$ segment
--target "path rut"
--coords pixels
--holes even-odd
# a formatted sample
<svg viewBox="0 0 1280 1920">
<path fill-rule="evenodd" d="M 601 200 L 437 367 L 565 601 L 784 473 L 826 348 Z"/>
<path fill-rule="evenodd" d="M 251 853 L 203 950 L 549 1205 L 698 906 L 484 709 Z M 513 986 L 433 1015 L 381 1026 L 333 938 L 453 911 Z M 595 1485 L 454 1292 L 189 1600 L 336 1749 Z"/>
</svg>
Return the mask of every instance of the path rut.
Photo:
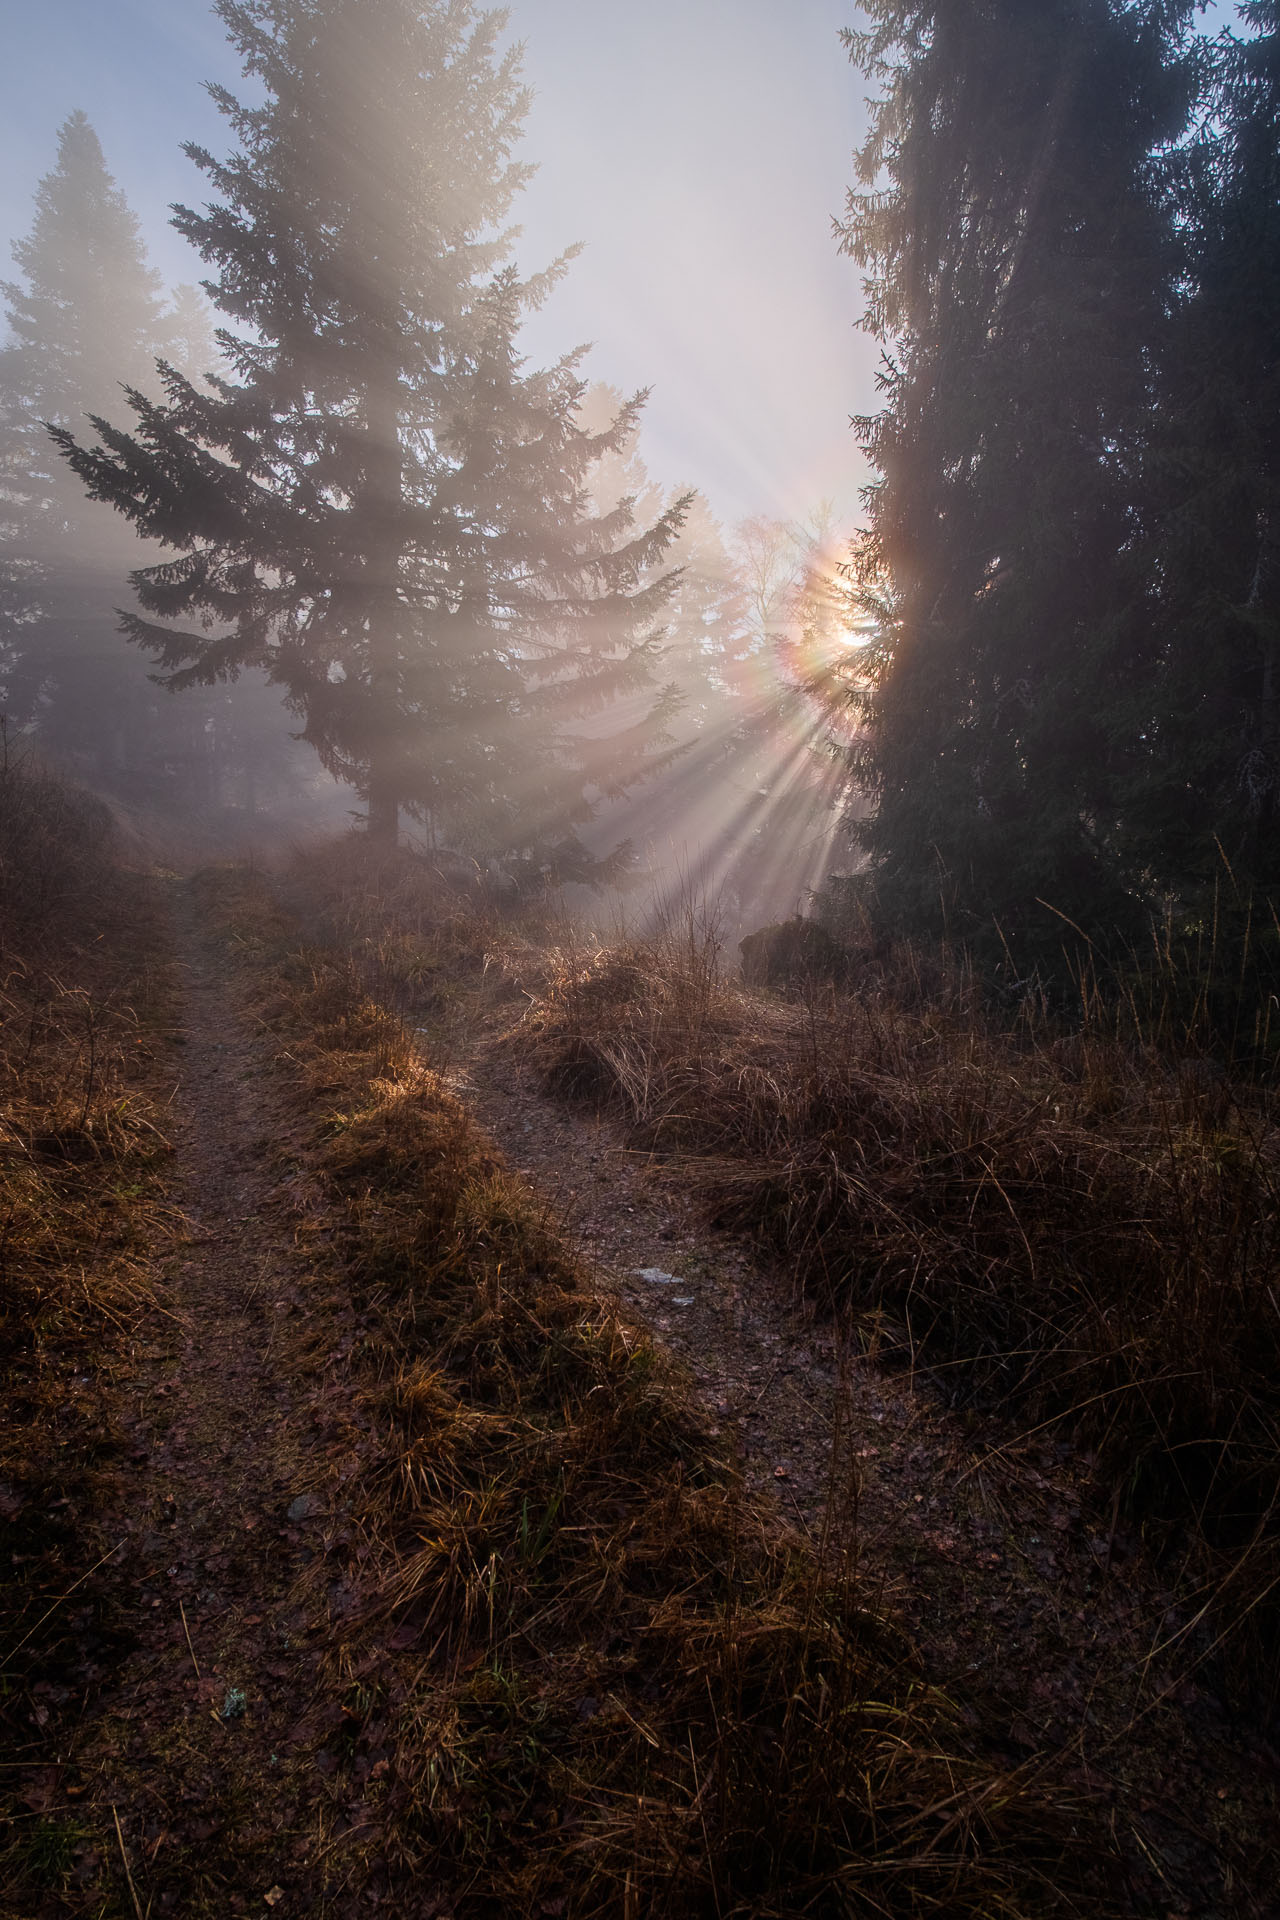
<svg viewBox="0 0 1280 1920">
<path fill-rule="evenodd" d="M 189 1228 L 163 1263 L 164 1301 L 149 1344 L 138 1349 L 122 1419 L 130 1454 L 102 1516 L 104 1539 L 117 1542 L 110 1593 L 115 1628 L 133 1644 L 96 1698 L 82 1727 L 73 1769 L 108 1835 L 120 1823 L 114 1858 L 87 1843 L 75 1865 L 84 1886 L 129 1872 L 134 1907 L 155 1914 L 184 1911 L 194 1891 L 215 1910 L 303 1912 L 307 1844 L 301 1810 L 318 1792 L 313 1760 L 294 1755 L 290 1735 L 314 1694 L 321 1622 L 297 1597 L 298 1583 L 334 1518 L 321 1491 L 330 1478 L 319 1434 L 337 1381 L 331 1364 L 348 1334 L 341 1295 L 318 1294 L 295 1232 L 306 1200 L 283 1176 L 278 1146 L 290 1120 L 261 1038 L 244 1020 L 184 897 L 174 904 L 184 993 L 173 1121 L 175 1192 Z"/>
</svg>

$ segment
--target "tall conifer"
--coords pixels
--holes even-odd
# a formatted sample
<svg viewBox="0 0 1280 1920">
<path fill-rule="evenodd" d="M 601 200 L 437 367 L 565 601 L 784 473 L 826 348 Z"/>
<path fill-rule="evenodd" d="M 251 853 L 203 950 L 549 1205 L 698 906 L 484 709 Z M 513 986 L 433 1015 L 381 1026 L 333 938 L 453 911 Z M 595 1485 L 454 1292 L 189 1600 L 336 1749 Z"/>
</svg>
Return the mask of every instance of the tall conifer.
<svg viewBox="0 0 1280 1920">
<path fill-rule="evenodd" d="M 1158 506 L 1141 552 L 1158 596 L 1161 645 L 1144 723 L 1144 749 L 1127 796 L 1127 824 L 1134 856 L 1178 905 L 1195 914 L 1232 874 L 1242 896 L 1259 888 L 1280 899 L 1280 8 L 1274 0 L 1252 0 L 1240 9 L 1246 33 L 1222 32 L 1204 51 L 1205 84 L 1201 132 L 1176 165 L 1185 256 L 1182 291 L 1160 390 L 1160 413 L 1147 458 L 1147 482 Z"/>
<path fill-rule="evenodd" d="M 623 783 L 649 765 L 662 727 L 663 697 L 609 751 L 576 717 L 653 678 L 654 626 L 669 584 L 640 580 L 679 527 L 681 504 L 637 532 L 627 511 L 594 516 L 583 484 L 592 460 L 627 437 L 638 401 L 599 434 L 585 434 L 575 418 L 583 388 L 572 356 L 546 372 L 526 371 L 516 346 L 520 318 L 549 282 L 515 275 L 502 225 L 528 170 L 513 157 L 526 103 L 515 54 L 497 49 L 505 18 L 462 0 L 219 0 L 218 10 L 264 99 L 256 106 L 211 89 L 239 144 L 226 161 L 189 147 L 219 198 L 202 212 L 179 209 L 175 222 L 214 271 L 208 289 L 229 324 L 220 336 L 227 369 L 210 391 L 169 369 L 162 403 L 134 394 L 135 432 L 98 422 L 100 447 L 63 446 L 88 486 L 179 557 L 134 576 L 144 615 L 129 618 L 131 636 L 157 652 L 173 683 L 210 682 L 258 662 L 282 688 L 324 764 L 365 796 L 371 836 L 392 844 L 405 807 L 446 837 L 487 849 L 544 850 L 590 807 L 590 789 Z"/>
<path fill-rule="evenodd" d="M 252 811 L 258 798 L 297 797 L 299 757 L 278 697 L 254 674 L 232 689 L 193 689 L 175 701 L 152 683 L 149 659 L 119 634 L 117 609 L 128 596 L 127 575 L 148 552 L 119 517 L 87 497 L 84 486 L 58 455 L 48 430 L 81 431 L 90 416 L 120 403 L 122 384 L 159 393 L 155 355 L 166 352 L 195 379 L 217 358 L 206 304 L 196 288 L 178 288 L 171 310 L 162 307 L 159 278 L 147 266 L 136 219 L 108 173 L 97 137 L 79 112 L 60 129 L 58 166 L 38 185 L 34 227 L 14 252 L 25 279 L 5 286 L 11 340 L 0 355 L 0 702 L 8 719 L 74 772 L 132 804 L 208 819 L 224 807 Z"/>
<path fill-rule="evenodd" d="M 1155 618 L 1133 555 L 1144 512 L 1139 475 L 1176 268 L 1171 216 L 1154 155 L 1184 127 L 1188 92 L 1175 47 L 1185 6 L 1125 5 L 1119 0 L 870 0 L 871 29 L 850 37 L 850 51 L 882 88 L 843 239 L 869 271 L 868 326 L 883 344 L 884 410 L 860 424 L 879 477 L 868 493 L 870 528 L 855 557 L 855 583 L 879 633 L 870 655 L 861 770 L 876 803 L 864 831 L 883 908 L 902 923 L 1007 939 L 1061 926 L 1036 899 L 1099 931 L 1128 913 L 1136 898 L 1116 842 L 1117 807 L 1134 750 L 1131 691 L 1149 677 Z"/>
</svg>

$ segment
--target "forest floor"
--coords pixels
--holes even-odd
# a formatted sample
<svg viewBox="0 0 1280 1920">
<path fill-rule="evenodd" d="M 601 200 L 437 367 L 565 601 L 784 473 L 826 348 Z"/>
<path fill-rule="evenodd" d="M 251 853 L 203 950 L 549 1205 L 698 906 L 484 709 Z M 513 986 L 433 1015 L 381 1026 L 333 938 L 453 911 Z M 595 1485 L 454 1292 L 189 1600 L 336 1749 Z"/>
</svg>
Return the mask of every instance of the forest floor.
<svg viewBox="0 0 1280 1920">
<path fill-rule="evenodd" d="M 173 1042 L 172 1195 L 186 1225 L 156 1254 L 156 1307 L 111 1363 L 118 1450 L 95 1471 L 92 1529 L 106 1557 L 80 1647 L 46 1686 L 18 1771 L 27 1891 L 0 1899 L 7 1920 L 69 1914 L 308 1913 L 333 1912 L 410 1911 L 387 1896 L 375 1849 L 335 1891 L 323 1857 L 365 1820 L 359 1793 L 316 1740 L 340 1720 L 321 1644 L 342 1595 L 312 1576 L 348 1518 L 343 1487 L 355 1471 L 364 1416 L 346 1362 L 364 1329 L 347 1291 L 329 1283 L 308 1226 L 316 1206 L 298 1155 L 296 1093 L 279 1071 L 280 1042 L 251 1017 L 189 893 L 170 883 L 182 1009 Z M 633 1152 L 614 1123 L 544 1094 L 509 1004 L 477 1004 L 442 1028 L 424 1011 L 417 1037 L 631 1322 L 649 1327 L 737 1450 L 745 1474 L 817 1553 L 855 1553 L 862 1586 L 906 1624 L 933 1674 L 1007 1755 L 1103 1808 L 1127 1872 L 1132 1911 L 1198 1920 L 1275 1914 L 1275 1749 L 1231 1720 L 1204 1672 L 1169 1663 L 1160 1648 L 1180 1622 L 1141 1541 L 1090 1506 L 1088 1462 L 961 1422 L 926 1378 L 884 1371 L 737 1239 L 710 1230 L 677 1163 Z M 828 1527 L 833 1502 L 858 1527 Z M 445 1911 L 420 1890 L 413 1914 Z"/>
<path fill-rule="evenodd" d="M 310 1620 L 293 1597 L 322 1519 L 314 1488 L 325 1475 L 314 1438 L 332 1417 L 341 1374 L 329 1362 L 351 1333 L 339 1297 L 310 1297 L 299 1310 L 298 1192 L 280 1177 L 292 1120 L 261 1035 L 251 1030 L 183 892 L 172 887 L 179 967 L 170 1134 L 174 1150 L 172 1195 L 185 1225 L 157 1256 L 156 1307 L 112 1367 L 118 1466 L 98 1469 L 92 1523 L 110 1557 L 94 1588 L 99 1604 L 85 1619 L 85 1648 L 52 1689 L 59 1749 L 28 1770 L 23 1800 L 35 1831 L 28 1850 L 49 1853 L 50 1878 L 66 1876 L 41 1907 L 0 1905 L 5 1913 L 181 1913 L 207 1895 L 226 1912 L 263 1911 L 284 1899 L 276 1883 L 296 1877 L 301 1862 L 290 1851 L 300 1830 L 292 1730 L 316 1692 Z M 228 1828 L 236 1835 L 231 1877 L 216 1841 Z M 308 1797 L 318 1779 L 308 1760 Z"/>
<path fill-rule="evenodd" d="M 820 1555 L 854 1553 L 861 1579 L 911 1631 L 933 1676 L 1006 1749 L 1011 1765 L 1031 1763 L 1107 1810 L 1112 1834 L 1162 1915 L 1280 1915 L 1280 1751 L 1260 1730 L 1241 1725 L 1223 1699 L 1211 1661 L 1185 1647 L 1188 1612 L 1137 1534 L 1097 1501 L 1092 1459 L 1066 1442 L 963 1419 L 948 1408 L 934 1376 L 881 1364 L 849 1327 L 814 1307 L 781 1266 L 740 1235 L 715 1230 L 680 1157 L 632 1148 L 617 1117 L 549 1094 L 525 1024 L 479 997 L 434 1032 L 454 1084 L 514 1167 L 550 1204 L 602 1287 L 686 1369 L 690 1386 L 731 1436 L 746 1479 Z M 854 1509 L 856 1528 L 832 1525 Z"/>
</svg>

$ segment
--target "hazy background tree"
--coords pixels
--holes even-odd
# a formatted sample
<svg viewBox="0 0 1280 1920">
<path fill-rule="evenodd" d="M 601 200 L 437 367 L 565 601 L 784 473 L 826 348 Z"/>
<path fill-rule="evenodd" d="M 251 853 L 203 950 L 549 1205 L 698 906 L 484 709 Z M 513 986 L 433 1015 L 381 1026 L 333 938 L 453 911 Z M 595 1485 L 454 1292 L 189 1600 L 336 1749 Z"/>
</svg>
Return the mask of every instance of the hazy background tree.
<svg viewBox="0 0 1280 1920">
<path fill-rule="evenodd" d="M 14 251 L 24 280 L 4 285 L 11 340 L 0 353 L 1 450 L 0 533 L 3 704 L 11 728 L 31 735 L 44 751 L 116 799 L 209 817 L 227 804 L 252 811 L 255 800 L 297 787 L 294 752 L 279 699 L 258 682 L 212 697 L 203 693 L 175 701 L 150 682 L 148 661 L 119 633 L 117 608 L 130 597 L 126 576 L 146 552 L 119 517 L 90 499 L 49 438 L 49 425 L 79 431 L 90 415 L 119 403 L 122 384 L 158 391 L 155 357 L 164 352 L 196 377 L 217 358 L 207 304 L 195 287 L 179 287 L 171 306 L 163 302 L 159 277 L 148 268 L 136 220 L 108 174 L 97 136 L 79 112 L 60 129 L 57 167 L 39 183 L 33 229 Z"/>
<path fill-rule="evenodd" d="M 727 935 L 804 908 L 836 855 L 849 853 L 838 832 L 838 803 L 848 786 L 842 759 L 830 750 L 830 689 L 813 683 L 847 647 L 847 598 L 834 573 L 841 533 L 830 507 L 821 503 L 802 525 L 755 516 L 725 534 L 704 500 L 696 495 L 667 558 L 679 565 L 678 580 L 663 613 L 661 675 L 678 689 L 681 704 L 670 725 L 676 752 L 661 778 L 601 813 L 601 831 L 633 841 L 642 891 L 633 908 L 642 919 L 653 892 L 663 898 L 674 882 L 703 888 L 716 902 Z M 628 498 L 646 518 L 679 497 L 651 480 L 636 434 L 597 466 L 591 481 L 593 504 L 603 514 Z M 589 390 L 580 412 L 585 426 L 602 425 L 615 415 L 621 396 L 602 384 Z"/>
<path fill-rule="evenodd" d="M 240 146 L 224 161 L 190 147 L 220 199 L 203 213 L 180 208 L 174 222 L 216 272 L 209 290 L 230 326 L 218 336 L 228 365 L 210 389 L 169 368 L 162 402 L 135 393 L 136 434 L 98 422 L 100 449 L 65 448 L 90 489 L 180 556 L 134 576 L 145 615 L 130 618 L 131 637 L 157 652 L 172 685 L 211 684 L 258 663 L 280 687 L 324 765 L 366 799 L 371 836 L 393 844 L 403 808 L 445 839 L 531 859 L 570 833 L 600 790 L 616 790 L 652 765 L 671 698 L 654 686 L 647 711 L 603 750 L 600 732 L 574 723 L 655 680 L 654 620 L 671 587 L 649 573 L 681 521 L 679 502 L 639 531 L 629 510 L 593 515 L 585 484 L 591 465 L 631 435 L 638 402 L 593 435 L 575 417 L 584 390 L 572 356 L 546 372 L 527 372 L 515 345 L 521 318 L 552 277 L 523 282 L 504 262 L 511 243 L 501 227 L 528 170 L 512 157 L 526 105 L 516 53 L 497 50 L 505 18 L 460 0 L 221 0 L 217 10 L 265 99 L 253 107 L 212 89 Z"/>
<path fill-rule="evenodd" d="M 11 339 L 0 356 L 5 486 L 3 556 L 9 591 L 5 703 L 12 722 L 37 726 L 45 744 L 97 778 L 109 777 L 139 744 L 155 694 L 146 684 L 145 667 L 116 634 L 114 607 L 123 594 L 127 566 L 136 563 L 136 544 L 113 514 L 92 505 L 50 441 L 45 423 L 78 427 L 87 413 L 113 403 L 123 379 L 141 387 L 154 380 L 154 356 L 167 342 L 159 277 L 147 267 L 136 220 L 108 175 L 98 140 L 84 115 L 76 113 L 59 130 L 57 167 L 37 187 L 33 230 L 13 251 L 24 281 L 3 284 Z"/>
</svg>

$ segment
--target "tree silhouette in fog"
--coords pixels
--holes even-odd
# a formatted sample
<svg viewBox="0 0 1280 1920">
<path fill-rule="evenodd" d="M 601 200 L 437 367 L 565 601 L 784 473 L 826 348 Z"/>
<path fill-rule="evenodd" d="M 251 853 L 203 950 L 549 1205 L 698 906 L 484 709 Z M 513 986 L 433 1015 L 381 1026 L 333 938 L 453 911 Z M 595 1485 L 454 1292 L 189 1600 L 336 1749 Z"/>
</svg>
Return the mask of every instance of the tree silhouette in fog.
<svg viewBox="0 0 1280 1920">
<path fill-rule="evenodd" d="M 134 576 L 144 614 L 129 619 L 131 637 L 156 651 L 173 685 L 216 681 L 257 662 L 280 684 L 324 765 L 365 797 L 371 837 L 393 845 L 403 809 L 452 842 L 542 860 L 588 814 L 597 791 L 617 792 L 659 763 L 669 696 L 656 686 L 657 622 L 672 582 L 647 576 L 681 525 L 683 501 L 639 529 L 626 505 L 603 517 L 592 512 L 586 484 L 593 463 L 633 431 L 641 395 L 598 433 L 582 429 L 576 355 L 531 372 L 517 350 L 520 323 L 561 271 L 521 280 L 502 226 L 529 170 L 513 157 L 526 105 L 515 54 L 498 50 L 505 17 L 459 0 L 222 0 L 218 8 L 261 98 L 253 105 L 211 88 L 239 144 L 225 161 L 190 146 L 219 198 L 201 212 L 179 208 L 174 221 L 214 271 L 208 289 L 224 317 L 222 375 L 203 389 L 170 367 L 159 403 L 135 392 L 132 432 L 96 419 L 100 446 L 62 445 L 89 488 L 178 555 Z M 648 685 L 650 700 L 610 739 L 598 719 L 613 701 Z"/>
<path fill-rule="evenodd" d="M 86 770 L 101 775 L 116 757 L 114 734 L 134 729 L 139 697 L 148 695 L 143 665 L 116 636 L 114 606 L 124 593 L 127 569 L 137 561 L 136 543 L 111 515 L 87 502 L 83 487 L 58 456 L 45 422 L 73 428 L 117 399 L 121 380 L 141 387 L 154 375 L 154 355 L 168 344 L 159 276 L 148 269 L 136 219 L 108 173 L 97 137 L 83 113 L 74 113 L 59 131 L 57 165 L 38 185 L 32 231 L 13 250 L 25 280 L 4 285 L 11 339 L 0 357 L 0 455 L 3 459 L 0 529 L 4 580 L 4 694 L 8 714 L 21 725 L 36 724 L 47 745 L 79 759 Z"/>
<path fill-rule="evenodd" d="M 279 696 L 250 675 L 232 689 L 193 689 L 176 701 L 151 682 L 148 659 L 120 635 L 117 608 L 129 598 L 128 571 L 160 550 L 143 546 L 121 518 L 88 499 L 83 484 L 58 455 L 48 427 L 78 432 L 89 417 L 119 403 L 122 384 L 159 394 L 156 355 L 164 353 L 194 379 L 218 358 L 207 303 L 195 287 L 179 287 L 165 307 L 158 276 L 148 268 L 134 215 L 107 170 L 97 137 L 83 114 L 74 113 L 60 130 L 58 164 L 37 186 L 33 230 L 14 250 L 24 280 L 5 286 L 11 338 L 0 357 L 0 695 L 9 721 L 76 776 L 132 805 L 228 823 L 227 808 L 252 811 L 254 799 L 298 792 L 299 758 Z"/>
</svg>

